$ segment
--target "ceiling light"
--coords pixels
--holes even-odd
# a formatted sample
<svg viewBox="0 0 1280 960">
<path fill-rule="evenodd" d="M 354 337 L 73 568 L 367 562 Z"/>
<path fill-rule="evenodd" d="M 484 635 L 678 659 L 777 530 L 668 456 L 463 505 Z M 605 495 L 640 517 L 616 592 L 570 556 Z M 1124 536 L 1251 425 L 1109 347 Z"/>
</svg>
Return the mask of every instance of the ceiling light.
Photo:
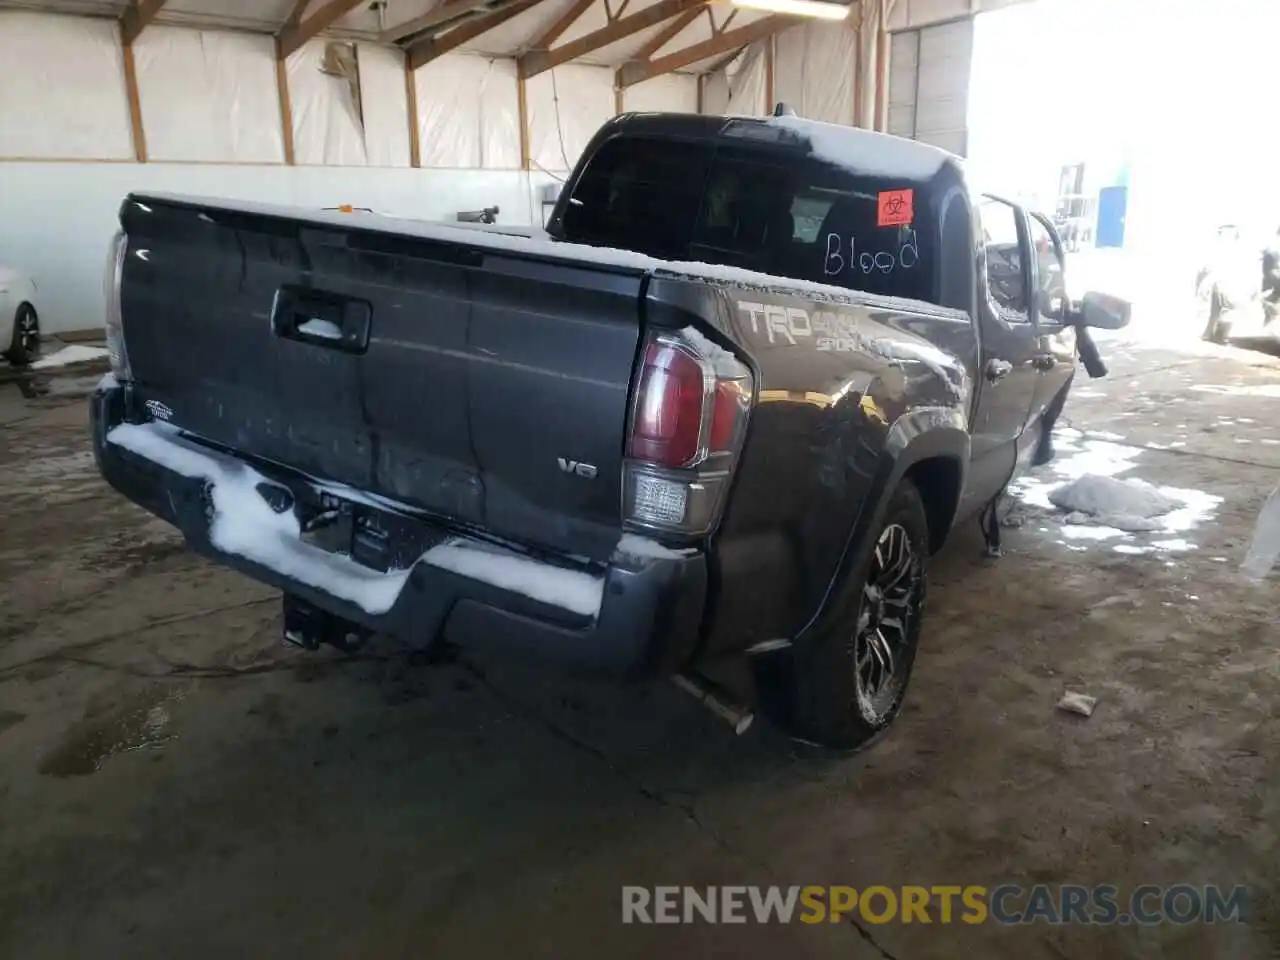
<svg viewBox="0 0 1280 960">
<path fill-rule="evenodd" d="M 849 15 L 853 5 L 822 0 L 733 0 L 734 6 L 768 11 L 774 13 L 797 16 L 833 20 L 845 20 Z"/>
</svg>

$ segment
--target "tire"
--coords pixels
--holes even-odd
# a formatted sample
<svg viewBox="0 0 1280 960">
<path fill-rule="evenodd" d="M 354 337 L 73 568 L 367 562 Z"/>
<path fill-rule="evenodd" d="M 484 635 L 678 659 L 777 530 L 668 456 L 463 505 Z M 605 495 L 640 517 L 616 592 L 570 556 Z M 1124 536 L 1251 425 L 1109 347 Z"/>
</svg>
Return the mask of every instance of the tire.
<svg viewBox="0 0 1280 960">
<path fill-rule="evenodd" d="M 870 548 L 812 629 L 793 646 L 791 670 L 793 689 L 790 724 L 796 738 L 839 750 L 853 750 L 866 745 L 891 725 L 901 707 L 916 655 L 927 588 L 926 559 L 929 553 L 929 534 L 926 514 L 918 490 L 905 479 L 894 493 Z M 893 671 L 884 673 L 886 650 Z"/>
<path fill-rule="evenodd" d="M 38 358 L 40 338 L 38 314 L 32 305 L 24 302 L 18 306 L 14 316 L 12 338 L 5 356 L 14 366 L 26 366 Z"/>
</svg>

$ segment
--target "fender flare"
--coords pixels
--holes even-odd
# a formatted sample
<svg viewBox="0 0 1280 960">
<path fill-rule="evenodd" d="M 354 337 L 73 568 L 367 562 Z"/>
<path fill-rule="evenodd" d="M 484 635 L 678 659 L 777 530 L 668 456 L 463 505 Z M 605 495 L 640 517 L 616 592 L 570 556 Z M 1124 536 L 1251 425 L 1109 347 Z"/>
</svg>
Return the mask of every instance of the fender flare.
<svg viewBox="0 0 1280 960">
<path fill-rule="evenodd" d="M 818 623 L 832 598 L 854 570 L 858 569 L 871 548 L 869 533 L 882 521 L 894 493 L 911 467 L 927 459 L 942 458 L 957 460 L 960 471 L 960 483 L 952 513 L 958 508 L 964 486 L 970 454 L 971 442 L 964 410 L 952 407 L 920 407 L 905 413 L 894 421 L 886 436 L 884 448 L 861 506 L 848 534 L 843 550 L 817 608 L 795 636 L 797 640 L 807 634 Z"/>
</svg>

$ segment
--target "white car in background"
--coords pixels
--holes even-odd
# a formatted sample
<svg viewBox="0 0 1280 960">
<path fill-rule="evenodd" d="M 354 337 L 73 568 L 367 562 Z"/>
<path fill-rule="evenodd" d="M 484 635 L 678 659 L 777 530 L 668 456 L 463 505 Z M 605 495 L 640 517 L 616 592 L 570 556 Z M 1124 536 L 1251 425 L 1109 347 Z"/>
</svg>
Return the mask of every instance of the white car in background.
<svg viewBox="0 0 1280 960">
<path fill-rule="evenodd" d="M 37 286 L 30 277 L 13 268 L 0 265 L 0 353 L 15 366 L 26 366 L 38 357 L 40 340 L 38 315 L 35 304 Z"/>
</svg>

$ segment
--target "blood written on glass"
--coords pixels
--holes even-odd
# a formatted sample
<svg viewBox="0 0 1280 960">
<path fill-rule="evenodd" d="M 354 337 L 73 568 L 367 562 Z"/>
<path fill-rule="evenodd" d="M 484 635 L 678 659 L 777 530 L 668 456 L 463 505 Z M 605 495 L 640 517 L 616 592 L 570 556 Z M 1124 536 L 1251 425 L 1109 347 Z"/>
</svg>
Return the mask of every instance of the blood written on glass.
<svg viewBox="0 0 1280 960">
<path fill-rule="evenodd" d="M 824 275 L 831 278 L 847 271 L 859 270 L 864 274 L 878 273 L 889 274 L 898 269 L 910 270 L 919 262 L 919 252 L 915 230 L 910 229 L 899 230 L 896 249 L 861 249 L 856 237 L 848 236 L 847 247 L 841 234 L 831 233 L 827 234 L 824 264 Z"/>
</svg>

